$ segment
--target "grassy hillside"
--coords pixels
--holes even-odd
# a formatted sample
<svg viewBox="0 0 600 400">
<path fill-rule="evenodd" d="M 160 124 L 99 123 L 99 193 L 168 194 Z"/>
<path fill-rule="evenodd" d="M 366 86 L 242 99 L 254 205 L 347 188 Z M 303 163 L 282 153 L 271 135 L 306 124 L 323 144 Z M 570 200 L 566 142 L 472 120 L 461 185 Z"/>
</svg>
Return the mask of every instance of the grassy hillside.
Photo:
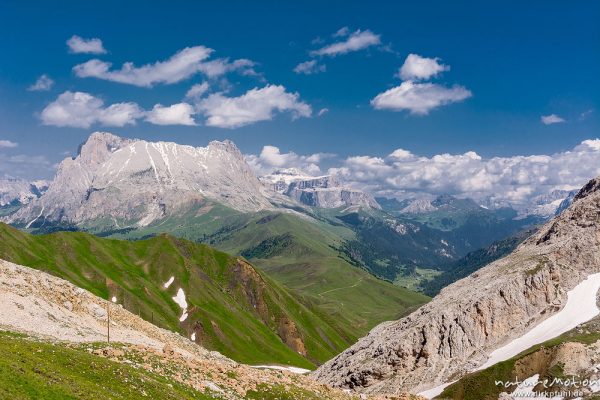
<svg viewBox="0 0 600 400">
<path fill-rule="evenodd" d="M 177 353 L 169 354 L 140 346 L 99 343 L 78 344 L 59 342 L 48 342 L 14 333 L 0 331 L 0 398 L 15 400 L 47 400 L 82 399 L 131 400 L 135 399 L 188 400 L 234 399 L 263 400 L 349 400 L 357 397 L 318 384 L 303 376 L 298 375 L 290 376 L 275 372 L 258 371 L 252 368 L 207 360 L 200 358 L 190 359 Z"/>
<path fill-rule="evenodd" d="M 30 340 L 22 336 L 0 331 L 0 398 L 15 400 L 37 399 L 52 400 L 75 399 L 138 399 L 144 397 L 156 399 L 189 400 L 207 400 L 217 398 L 194 390 L 175 381 L 150 372 L 111 361 L 91 354 L 84 350 Z"/>
<path fill-rule="evenodd" d="M 163 235 L 140 241 L 128 241 L 102 238 L 79 232 L 60 232 L 34 236 L 0 223 L 0 258 L 45 271 L 68 280 L 103 298 L 115 296 L 126 309 L 162 327 L 180 332 L 189 338 L 194 332 L 197 342 L 237 360 L 248 363 L 279 363 L 308 367 L 327 360 L 351 344 L 355 338 L 337 330 L 338 325 L 330 323 L 329 315 L 320 312 L 318 308 L 310 309 L 310 301 L 304 300 L 296 293 L 292 295 L 278 283 L 244 261 L 204 245 Z M 180 288 L 185 292 L 189 316 L 182 323 L 179 319 L 183 311 L 173 298 Z M 163 285 L 172 277 L 174 282 L 167 288 Z"/>
<path fill-rule="evenodd" d="M 325 310 L 333 323 L 338 325 L 338 329 L 357 338 L 363 335 L 379 322 L 395 319 L 408 313 L 427 301 L 427 297 L 376 278 L 364 270 L 351 265 L 340 249 L 344 242 L 343 237 L 352 237 L 353 231 L 341 225 L 336 226 L 325 222 L 311 221 L 291 214 L 269 214 L 256 216 L 250 220 L 242 227 L 231 232 L 214 245 L 228 252 L 249 256 L 254 263 L 283 285 L 308 298 L 320 309 Z"/>
<path fill-rule="evenodd" d="M 200 210 L 191 210 L 182 215 L 169 217 L 153 225 L 140 229 L 108 232 L 111 236 L 132 239 L 137 239 L 166 232 L 195 241 L 204 242 L 228 253 L 242 255 L 250 260 L 275 280 L 298 296 L 303 303 L 326 320 L 347 343 L 352 343 L 380 322 L 400 318 L 430 299 L 427 297 L 376 278 L 363 269 L 353 265 L 342 249 L 347 240 L 355 240 L 356 234 L 349 226 L 326 215 L 316 215 L 312 218 L 291 213 L 265 212 L 248 214 L 238 213 L 219 204 Z M 335 215 L 336 210 L 329 211 Z"/>
</svg>

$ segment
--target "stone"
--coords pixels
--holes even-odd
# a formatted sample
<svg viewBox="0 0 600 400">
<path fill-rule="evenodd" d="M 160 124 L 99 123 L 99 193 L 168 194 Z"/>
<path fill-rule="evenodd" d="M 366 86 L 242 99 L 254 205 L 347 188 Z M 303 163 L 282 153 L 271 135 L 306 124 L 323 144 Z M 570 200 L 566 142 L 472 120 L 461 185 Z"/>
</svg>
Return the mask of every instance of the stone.
<svg viewBox="0 0 600 400">
<path fill-rule="evenodd" d="M 567 300 L 566 293 L 591 274 L 600 272 L 600 185 L 595 179 L 586 185 L 567 209 L 546 224 L 508 256 L 492 263 L 472 275 L 445 288 L 429 303 L 400 320 L 382 323 L 348 349 L 319 368 L 312 376 L 319 381 L 336 387 L 352 389 L 362 393 L 391 395 L 408 391 L 417 393 L 462 376 L 485 361 L 491 352 L 521 335 L 546 318 L 560 310 Z M 573 359 L 576 367 L 584 363 L 579 359 Z"/>
</svg>

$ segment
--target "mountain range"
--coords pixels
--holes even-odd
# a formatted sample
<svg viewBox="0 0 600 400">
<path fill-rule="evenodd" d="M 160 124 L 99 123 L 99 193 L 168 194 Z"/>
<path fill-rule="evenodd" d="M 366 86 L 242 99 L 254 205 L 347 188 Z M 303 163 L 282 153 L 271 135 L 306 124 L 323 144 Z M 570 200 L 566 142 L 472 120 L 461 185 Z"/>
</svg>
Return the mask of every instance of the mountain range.
<svg viewBox="0 0 600 400">
<path fill-rule="evenodd" d="M 469 373 L 494 368 L 495 364 L 512 358 L 530 347 L 569 331 L 598 314 L 596 303 L 597 292 L 600 285 L 600 177 L 591 181 L 580 190 L 569 207 L 518 246 L 511 254 L 491 263 L 459 281 L 444 288 L 433 300 L 405 318 L 381 324 L 351 347 L 319 368 L 314 376 L 322 382 L 367 393 L 394 393 L 404 391 L 420 392 L 429 397 L 450 395 L 442 390 Z M 455 398 L 464 398 L 453 387 Z"/>
<path fill-rule="evenodd" d="M 95 132 L 79 148 L 76 158 L 69 157 L 60 163 L 55 177 L 46 190 L 4 209 L 3 221 L 35 233 L 51 232 L 55 230 L 83 230 L 104 236 L 127 238 L 141 238 L 165 232 L 196 241 L 208 243 L 226 251 L 248 255 L 260 266 L 271 262 L 286 247 L 304 248 L 304 252 L 297 252 L 293 263 L 312 266 L 327 257 L 334 257 L 343 263 L 357 266 L 379 277 L 407 286 L 408 282 L 425 280 L 422 270 L 442 271 L 451 263 L 467 254 L 543 221 L 545 217 L 538 214 L 525 216 L 510 208 L 488 209 L 469 199 L 460 199 L 446 195 L 400 201 L 394 199 L 376 198 L 366 192 L 346 185 L 334 176 L 311 176 L 297 169 L 283 169 L 258 177 L 232 141 L 211 142 L 205 147 L 193 147 L 173 143 L 126 139 L 104 132 Z M 281 231 L 277 234 L 263 235 L 261 241 L 244 233 L 255 220 L 260 220 L 268 232 Z M 324 239 L 320 244 L 306 246 L 301 236 L 312 230 Z M 272 226 L 281 213 L 291 222 L 285 230 Z M 557 193 L 547 199 L 553 207 L 562 193 Z M 537 203 L 547 206 L 544 199 L 535 199 Z"/>
<path fill-rule="evenodd" d="M 317 368 L 311 377 L 327 385 L 371 395 L 399 396 L 408 391 L 431 397 L 438 395 L 466 398 L 465 387 L 477 386 L 478 398 L 497 398 L 501 393 L 489 389 L 490 369 L 502 376 L 504 369 L 516 371 L 516 360 L 527 364 L 531 375 L 556 375 L 561 356 L 552 349 L 552 361 L 537 364 L 525 357 L 537 353 L 549 333 L 568 335 L 556 344 L 571 349 L 582 334 L 563 315 L 573 307 L 571 297 L 583 296 L 580 288 L 595 287 L 594 274 L 600 270 L 600 179 L 592 180 L 578 192 L 557 191 L 532 199 L 528 208 L 495 207 L 448 195 L 427 195 L 404 199 L 376 198 L 329 175 L 313 177 L 297 169 L 282 169 L 259 177 L 231 141 L 210 142 L 205 148 L 121 138 L 108 133 L 94 133 L 80 148 L 76 157 L 63 160 L 48 186 L 7 179 L 2 187 L 2 219 L 11 225 L 0 224 L 0 259 L 52 274 L 103 299 L 116 298 L 124 310 L 239 362 Z M 595 307 L 587 303 L 581 307 L 589 317 L 576 323 L 587 323 Z M 510 353 L 512 348 L 530 351 L 522 354 Z M 416 290 L 435 296 L 433 300 Z"/>
</svg>

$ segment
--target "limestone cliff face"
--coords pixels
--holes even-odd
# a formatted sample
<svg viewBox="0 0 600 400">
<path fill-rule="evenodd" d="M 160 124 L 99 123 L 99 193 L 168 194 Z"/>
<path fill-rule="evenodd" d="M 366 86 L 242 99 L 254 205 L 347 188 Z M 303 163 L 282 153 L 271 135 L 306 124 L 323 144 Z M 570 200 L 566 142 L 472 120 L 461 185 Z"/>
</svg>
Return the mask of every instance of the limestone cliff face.
<svg viewBox="0 0 600 400">
<path fill-rule="evenodd" d="M 54 180 L 45 194 L 11 216 L 8 222 L 34 226 L 45 221 L 81 224 L 90 221 L 117 228 L 120 224 L 145 226 L 156 220 L 204 201 L 216 201 L 242 211 L 256 211 L 272 206 L 264 193 L 264 188 L 236 146 L 230 141 L 210 142 L 207 147 L 193 147 L 172 143 L 125 139 L 108 133 L 96 132 L 82 145 L 76 158 L 67 158 L 60 165 Z"/>
<path fill-rule="evenodd" d="M 0 207 L 11 205 L 23 205 L 28 203 L 34 199 L 41 196 L 46 190 L 48 185 L 48 182 L 40 180 L 40 181 L 29 182 L 21 179 L 0 177 Z"/>
<path fill-rule="evenodd" d="M 358 206 L 379 209 L 380 206 L 371 194 L 357 189 L 351 188 L 341 183 L 335 176 L 327 175 L 315 177 L 310 176 L 294 168 L 279 170 L 273 173 L 260 178 L 265 185 L 271 190 L 285 195 L 293 199 L 302 204 L 319 208 L 333 208 L 353 206 Z"/>
<path fill-rule="evenodd" d="M 487 266 L 474 274 L 445 288 L 435 299 L 410 315 L 400 320 L 381 324 L 350 348 L 325 364 L 314 373 L 314 377 L 322 382 L 367 393 L 398 393 L 408 390 L 418 392 L 457 378 L 485 361 L 489 353 L 523 334 L 538 323 L 562 308 L 567 298 L 566 293 L 589 275 L 600 271 L 600 181 L 596 179 L 586 185 L 575 198 L 573 204 L 559 216 L 549 222 L 533 236 L 520 245 L 512 254 Z"/>
</svg>

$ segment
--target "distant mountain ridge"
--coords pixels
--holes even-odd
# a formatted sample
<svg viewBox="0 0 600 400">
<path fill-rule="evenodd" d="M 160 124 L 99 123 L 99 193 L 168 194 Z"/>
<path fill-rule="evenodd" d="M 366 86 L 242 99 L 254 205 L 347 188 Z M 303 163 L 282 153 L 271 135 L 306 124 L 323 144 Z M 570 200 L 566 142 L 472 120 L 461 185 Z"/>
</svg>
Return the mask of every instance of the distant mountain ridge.
<svg viewBox="0 0 600 400">
<path fill-rule="evenodd" d="M 43 180 L 29 181 L 21 179 L 4 177 L 6 178 L 0 178 L 0 207 L 8 206 L 12 204 L 17 205 L 24 205 L 41 196 L 47 189 L 49 183 Z"/>
<path fill-rule="evenodd" d="M 18 211 L 5 220 L 10 223 L 27 228 L 41 227 L 45 224 L 80 225 L 90 221 L 103 224 L 105 230 L 130 226 L 143 227 L 169 216 L 183 213 L 191 209 L 208 209 L 217 203 L 241 212 L 255 212 L 263 210 L 306 206 L 328 208 L 356 205 L 367 207 L 379 207 L 373 197 L 359 190 L 348 188 L 332 177 L 295 177 L 282 191 L 261 182 L 240 151 L 232 141 L 212 141 L 205 147 L 195 147 L 168 142 L 154 142 L 122 138 L 107 132 L 95 132 L 81 145 L 75 158 L 67 158 L 60 163 L 55 177 L 44 194 L 38 198 L 34 196 Z"/>
<path fill-rule="evenodd" d="M 496 203 L 492 201 L 484 201 L 479 204 L 475 200 L 468 198 L 460 198 L 447 194 L 443 194 L 436 196 L 429 194 L 425 194 L 400 200 L 381 197 L 376 197 L 377 202 L 385 209 L 398 214 L 424 214 L 439 211 L 457 209 L 476 211 L 481 209 L 492 210 L 513 209 L 516 213 L 515 218 L 519 218 L 524 219 L 530 217 L 535 217 L 544 219 L 552 217 L 568 206 L 577 192 L 577 190 L 561 190 L 557 189 L 545 194 L 533 197 L 523 205 L 517 206 L 508 203 L 504 204 Z"/>
<path fill-rule="evenodd" d="M 272 190 L 285 195 L 301 203 L 312 207 L 325 208 L 333 208 L 355 206 L 378 209 L 381 208 L 373 196 L 366 192 L 342 184 L 336 177 L 331 175 L 315 176 L 311 176 L 295 168 L 277 170 L 270 174 L 260 177 L 260 180 Z"/>
</svg>

